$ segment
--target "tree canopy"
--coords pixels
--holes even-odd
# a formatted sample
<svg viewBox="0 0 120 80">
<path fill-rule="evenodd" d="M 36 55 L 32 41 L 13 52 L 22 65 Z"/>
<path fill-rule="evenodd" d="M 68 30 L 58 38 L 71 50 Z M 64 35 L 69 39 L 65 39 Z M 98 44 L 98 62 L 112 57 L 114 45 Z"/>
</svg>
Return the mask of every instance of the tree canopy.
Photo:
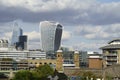
<svg viewBox="0 0 120 80">
<path fill-rule="evenodd" d="M 30 70 L 22 70 L 17 72 L 14 77 L 13 80 L 49 80 L 48 77 L 49 76 L 51 75 L 53 77 L 57 75 L 59 78 L 58 80 L 67 80 L 67 76 L 63 73 L 62 74 L 57 72 L 57 71 L 50 67 L 50 66 L 46 64 L 38 67 L 34 70 L 28 71 Z"/>
</svg>

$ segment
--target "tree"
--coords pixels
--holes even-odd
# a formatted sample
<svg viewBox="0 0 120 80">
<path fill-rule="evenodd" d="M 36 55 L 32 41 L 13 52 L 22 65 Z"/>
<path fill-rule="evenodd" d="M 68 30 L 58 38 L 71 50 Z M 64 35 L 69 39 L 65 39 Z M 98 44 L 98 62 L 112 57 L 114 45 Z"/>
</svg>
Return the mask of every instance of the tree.
<svg viewBox="0 0 120 80">
<path fill-rule="evenodd" d="M 40 66 L 38 68 L 37 67 L 35 71 L 39 74 L 39 75 L 42 79 L 46 78 L 45 79 L 50 75 L 53 75 L 54 71 L 53 68 L 52 68 L 47 64 Z"/>
<path fill-rule="evenodd" d="M 53 67 L 52 69 L 49 65 L 45 64 L 45 65 L 40 66 L 36 68 L 36 69 L 31 71 L 25 70 L 18 71 L 15 75 L 13 79 L 14 80 L 49 80 L 48 77 L 48 76 L 52 75 L 50 76 L 55 77 L 57 75 L 59 78 L 59 80 L 67 80 L 67 76 L 63 73 L 59 73 L 55 70 L 54 72 Z"/>
<path fill-rule="evenodd" d="M 27 70 L 20 70 L 22 71 L 18 71 L 15 75 L 13 79 L 14 80 L 33 80 L 33 76 L 31 72 Z"/>
</svg>

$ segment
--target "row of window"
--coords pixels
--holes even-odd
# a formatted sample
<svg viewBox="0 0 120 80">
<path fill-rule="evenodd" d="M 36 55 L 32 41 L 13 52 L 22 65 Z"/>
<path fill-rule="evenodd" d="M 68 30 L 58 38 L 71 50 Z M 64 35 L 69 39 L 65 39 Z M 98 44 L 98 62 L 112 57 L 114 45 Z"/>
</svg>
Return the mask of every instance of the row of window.
<svg viewBox="0 0 120 80">
<path fill-rule="evenodd" d="M 42 64 L 40 65 L 45 64 L 50 64 L 50 65 L 54 63 L 48 63 L 44 62 L 46 63 L 38 62 L 40 63 L 34 62 L 35 63 L 31 62 L 29 63 L 32 64 Z M 56 64 L 55 62 L 54 64 Z"/>
</svg>

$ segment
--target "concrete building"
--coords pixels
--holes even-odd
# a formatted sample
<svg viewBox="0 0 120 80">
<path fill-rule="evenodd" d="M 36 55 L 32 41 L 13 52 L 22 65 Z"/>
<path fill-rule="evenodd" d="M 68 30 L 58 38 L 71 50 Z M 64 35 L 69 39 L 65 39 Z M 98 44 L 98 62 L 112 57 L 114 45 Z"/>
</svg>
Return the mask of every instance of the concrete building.
<svg viewBox="0 0 120 80">
<path fill-rule="evenodd" d="M 61 25 L 62 24 L 60 24 L 56 22 L 46 21 L 42 21 L 41 23 L 40 21 L 40 25 L 41 37 L 42 47 L 43 51 L 48 52 L 53 51 L 53 52 L 58 50 L 60 47 L 61 42 L 62 30 L 63 29 Z"/>
<path fill-rule="evenodd" d="M 0 70 L 3 71 L 1 70 L 8 71 L 12 69 L 13 70 L 22 70 L 25 69 L 23 70 L 29 69 L 28 63 L 27 60 L 23 60 L 25 59 L 17 61 L 10 58 L 0 58 Z"/>
<path fill-rule="evenodd" d="M 28 56 L 27 58 L 30 59 L 46 59 L 46 52 L 38 51 L 34 50 L 36 51 L 29 51 Z"/>
<path fill-rule="evenodd" d="M 10 58 L 16 60 L 27 59 L 29 51 L 18 51 L 14 50 L 14 51 L 9 50 L 9 48 L 5 48 L 7 49 L 3 51 L 4 50 L 0 51 L 0 58 Z"/>
<path fill-rule="evenodd" d="M 2 39 L 0 39 L 0 40 L 0 48 L 8 48 L 8 43 L 9 45 L 8 40 Z"/>
<path fill-rule="evenodd" d="M 101 50 L 102 48 L 103 54 L 103 63 L 104 67 L 106 67 L 117 64 L 120 64 L 120 39 L 116 39 L 114 40 L 113 40 L 109 42 L 108 43 L 107 45 L 100 48 Z"/>
</svg>

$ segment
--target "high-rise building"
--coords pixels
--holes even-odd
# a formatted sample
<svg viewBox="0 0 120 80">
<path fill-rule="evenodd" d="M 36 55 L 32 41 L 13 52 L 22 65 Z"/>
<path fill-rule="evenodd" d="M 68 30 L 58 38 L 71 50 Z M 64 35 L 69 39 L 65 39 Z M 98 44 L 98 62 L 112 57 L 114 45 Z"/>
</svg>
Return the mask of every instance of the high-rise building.
<svg viewBox="0 0 120 80">
<path fill-rule="evenodd" d="M 61 40 L 62 32 L 63 28 L 62 28 L 61 24 L 57 23 L 57 22 L 43 21 L 41 22 L 40 23 L 41 38 L 41 42 L 42 46 L 41 44 L 43 50 L 47 52 L 52 51 L 56 51 L 60 48 Z"/>
<path fill-rule="evenodd" d="M 27 36 L 25 35 L 23 35 L 23 31 L 18 25 L 16 21 L 13 26 L 14 28 L 13 29 L 11 42 L 11 46 L 15 47 L 17 50 L 27 50 Z"/>
<path fill-rule="evenodd" d="M 23 34 L 23 32 L 21 28 L 19 28 L 17 22 L 15 22 L 13 26 L 12 37 L 11 42 L 11 46 L 17 45 L 16 44 L 19 40 L 19 36 L 22 36 Z"/>
<path fill-rule="evenodd" d="M 21 36 L 19 36 L 19 42 L 16 43 L 16 49 L 21 50 L 27 50 L 27 36 L 25 35 Z"/>
</svg>

